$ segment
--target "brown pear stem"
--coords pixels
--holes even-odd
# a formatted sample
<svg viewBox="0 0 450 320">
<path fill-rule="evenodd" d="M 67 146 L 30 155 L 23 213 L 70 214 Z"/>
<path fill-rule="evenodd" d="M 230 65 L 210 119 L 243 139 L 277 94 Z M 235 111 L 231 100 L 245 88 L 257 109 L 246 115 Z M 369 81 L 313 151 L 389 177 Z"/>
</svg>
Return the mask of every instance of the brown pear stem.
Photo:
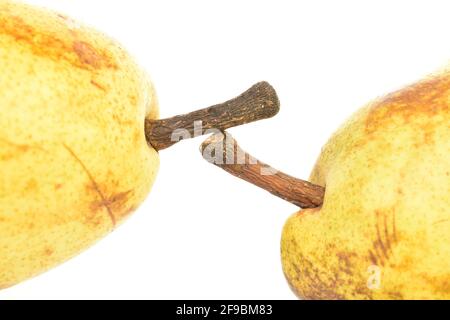
<svg viewBox="0 0 450 320">
<path fill-rule="evenodd" d="M 200 110 L 166 119 L 154 120 L 146 119 L 145 128 L 146 140 L 158 151 L 169 147 L 176 143 L 182 139 L 191 138 L 208 133 L 205 131 L 213 129 L 223 130 L 255 121 L 272 117 L 278 113 L 279 109 L 279 100 L 273 87 L 268 82 L 259 82 L 243 93 L 239 96 L 229 101 Z M 200 131 L 198 127 L 200 124 Z"/>
<path fill-rule="evenodd" d="M 301 208 L 315 208 L 322 206 L 325 190 L 322 186 L 316 185 L 304 180 L 298 179 L 276 170 L 270 166 L 258 160 L 242 150 L 230 134 L 223 132 L 214 134 L 202 144 L 200 150 L 204 158 L 208 161 L 237 177 L 253 184 Z"/>
</svg>

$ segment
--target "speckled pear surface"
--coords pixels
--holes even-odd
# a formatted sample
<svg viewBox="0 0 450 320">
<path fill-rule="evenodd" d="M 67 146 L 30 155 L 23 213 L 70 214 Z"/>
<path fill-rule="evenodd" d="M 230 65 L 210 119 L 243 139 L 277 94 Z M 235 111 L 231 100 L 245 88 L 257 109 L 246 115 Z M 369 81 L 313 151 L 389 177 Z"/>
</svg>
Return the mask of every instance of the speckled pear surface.
<svg viewBox="0 0 450 320">
<path fill-rule="evenodd" d="M 292 289 L 299 297 L 309 299 L 450 299 L 450 72 L 446 70 L 408 87 L 372 102 L 356 113 L 339 129 L 325 146 L 311 175 L 311 182 L 327 187 L 322 208 L 300 211 L 292 216 L 285 225 L 282 238 L 282 261 L 285 274 Z"/>
<path fill-rule="evenodd" d="M 159 165 L 158 153 L 147 144 L 144 134 L 144 118 L 157 118 L 158 110 L 152 84 L 131 58 L 119 45 L 102 34 L 79 24 L 64 16 L 16 2 L 0 0 L 0 215 L 0 288 L 5 288 L 44 271 L 72 257 L 105 235 L 137 208 L 149 192 Z"/>
</svg>

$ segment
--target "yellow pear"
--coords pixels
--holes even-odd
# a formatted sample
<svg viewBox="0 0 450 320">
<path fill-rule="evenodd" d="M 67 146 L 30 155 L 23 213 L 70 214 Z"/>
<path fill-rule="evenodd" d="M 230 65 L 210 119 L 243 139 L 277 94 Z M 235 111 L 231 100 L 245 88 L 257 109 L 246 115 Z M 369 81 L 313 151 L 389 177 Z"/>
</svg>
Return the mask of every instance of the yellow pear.
<svg viewBox="0 0 450 320">
<path fill-rule="evenodd" d="M 272 116 L 277 112 L 278 107 L 275 93 L 268 83 L 260 83 L 230 102 L 186 115 L 157 121 L 158 107 L 153 86 L 146 75 L 120 45 L 106 36 L 63 15 L 17 2 L 0 0 L 0 244 L 0 288 L 8 287 L 44 271 L 74 256 L 111 231 L 139 206 L 150 190 L 159 166 L 158 151 L 175 143 L 170 134 L 177 128 L 184 130 L 181 138 L 188 138 L 193 129 L 192 122 L 205 119 L 204 129 L 213 127 L 224 128 Z M 249 100 L 259 103 L 257 110 L 249 112 L 243 103 L 253 106 Z"/>
<path fill-rule="evenodd" d="M 310 182 L 302 181 L 275 171 L 273 175 L 258 175 L 256 170 L 263 167 L 267 173 L 267 165 L 259 162 L 255 164 L 220 166 L 231 173 L 255 184 L 305 209 L 291 216 L 284 227 L 281 244 L 282 265 L 289 285 L 297 296 L 304 299 L 450 299 L 450 72 L 446 70 L 435 74 L 417 83 L 369 103 L 350 118 L 332 137 L 323 150 L 311 175 Z M 204 144 L 212 143 L 211 139 Z"/>
</svg>

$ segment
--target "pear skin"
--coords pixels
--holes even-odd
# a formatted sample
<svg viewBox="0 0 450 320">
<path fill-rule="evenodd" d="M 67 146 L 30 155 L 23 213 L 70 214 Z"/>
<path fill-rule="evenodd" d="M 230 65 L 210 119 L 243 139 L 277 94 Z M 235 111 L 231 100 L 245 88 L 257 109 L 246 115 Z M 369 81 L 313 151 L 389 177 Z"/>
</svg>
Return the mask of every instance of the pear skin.
<svg viewBox="0 0 450 320">
<path fill-rule="evenodd" d="M 16 2 L 0 0 L 0 106 L 1 110 L 0 125 L 0 288 L 8 287 L 44 271 L 74 256 L 110 232 L 138 207 L 150 190 L 159 166 L 159 155 L 146 141 L 144 129 L 145 120 L 158 118 L 158 107 L 153 86 L 147 76 L 115 41 L 62 15 Z"/>
<path fill-rule="evenodd" d="M 311 175 L 310 182 L 325 187 L 324 204 L 318 208 L 302 210 L 291 216 L 284 227 L 281 244 L 282 263 L 285 275 L 292 289 L 298 297 L 305 299 L 450 299 L 450 79 L 450 71 L 445 70 L 413 85 L 374 101 L 357 112 L 336 132 L 325 146 Z"/>
</svg>

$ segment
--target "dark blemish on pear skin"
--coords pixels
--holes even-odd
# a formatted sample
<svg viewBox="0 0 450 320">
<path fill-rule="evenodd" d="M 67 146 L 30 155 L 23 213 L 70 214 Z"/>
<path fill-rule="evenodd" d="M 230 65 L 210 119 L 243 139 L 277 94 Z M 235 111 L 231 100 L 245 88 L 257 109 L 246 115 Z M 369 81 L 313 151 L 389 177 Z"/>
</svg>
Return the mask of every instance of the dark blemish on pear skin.
<svg viewBox="0 0 450 320">
<path fill-rule="evenodd" d="M 64 37 L 44 30 L 39 30 L 29 25 L 21 18 L 13 15 L 13 13 L 7 16 L 0 16 L 0 35 L 4 35 L 12 37 L 18 43 L 25 45 L 36 55 L 44 58 L 53 60 L 58 63 L 62 61 L 68 62 L 76 67 L 84 69 L 100 69 L 104 68 L 119 69 L 112 56 L 95 48 L 90 44 L 78 38 L 80 35 L 71 32 Z"/>
<path fill-rule="evenodd" d="M 90 181 L 93 188 L 100 198 L 101 200 L 102 205 L 106 210 L 107 211 L 113 225 L 114 228 L 116 224 L 116 219 L 103 193 L 99 187 L 93 176 L 84 163 L 70 147 L 65 144 L 63 144 L 63 146 L 67 151 L 81 167 L 83 170 L 87 175 Z"/>
<path fill-rule="evenodd" d="M 432 117 L 443 111 L 449 112 L 448 98 L 450 95 L 450 72 L 446 73 L 426 79 L 390 94 L 374 102 L 366 119 L 366 132 L 373 133 L 379 128 L 386 126 L 394 122 L 394 118 L 400 118 L 403 123 L 410 123 L 415 117 L 424 116 Z M 429 134 L 425 137 L 427 142 L 431 136 Z"/>
</svg>

